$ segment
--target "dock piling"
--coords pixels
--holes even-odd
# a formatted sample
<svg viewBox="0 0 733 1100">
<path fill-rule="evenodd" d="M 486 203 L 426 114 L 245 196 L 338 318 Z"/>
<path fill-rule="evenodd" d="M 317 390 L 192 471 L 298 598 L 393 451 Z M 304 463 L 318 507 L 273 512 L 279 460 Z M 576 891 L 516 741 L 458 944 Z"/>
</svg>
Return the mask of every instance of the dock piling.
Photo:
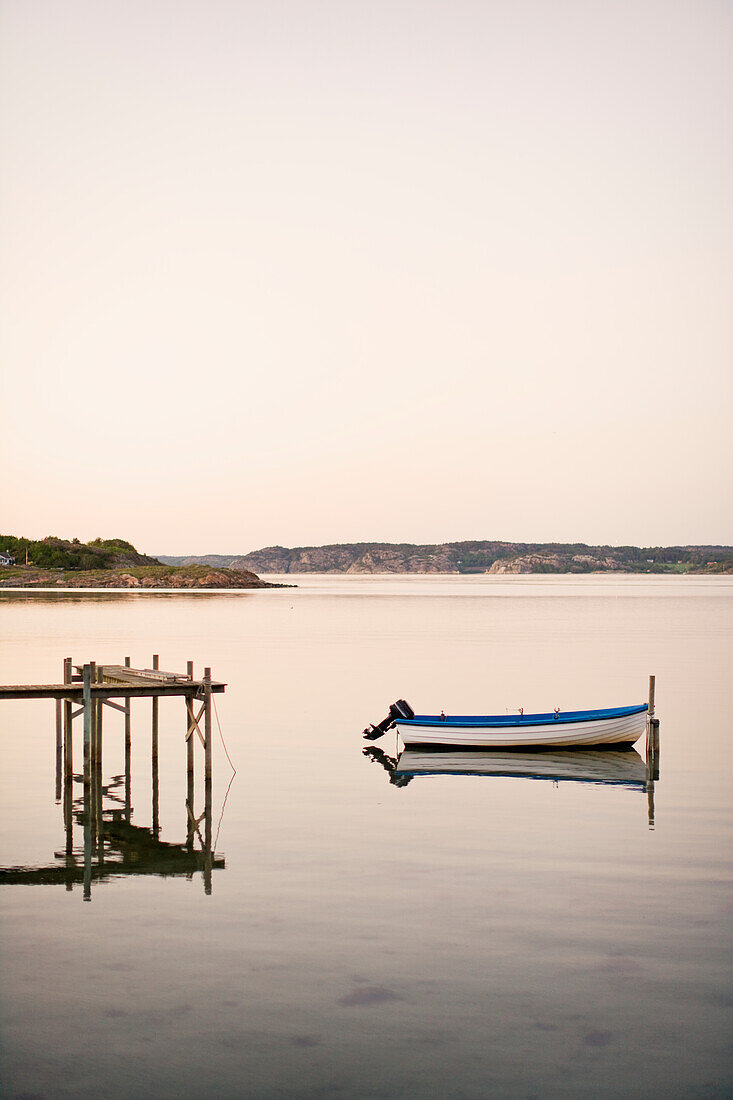
<svg viewBox="0 0 733 1100">
<path fill-rule="evenodd" d="M 193 699 L 188 695 L 185 700 L 186 706 L 186 748 L 187 770 L 187 818 L 186 825 L 189 838 L 189 844 L 192 848 L 193 838 L 190 829 L 188 813 L 193 814 L 194 782 L 194 749 L 192 728 L 194 720 Z M 187 661 L 187 678 L 193 682 L 194 665 L 192 661 Z"/>
<path fill-rule="evenodd" d="M 84 849 L 83 895 L 83 901 L 91 901 L 92 855 L 91 789 L 89 784 L 85 782 L 84 787 L 84 806 L 83 815 Z M 85 673 L 89 666 L 84 666 Z"/>
<path fill-rule="evenodd" d="M 125 820 L 129 824 L 131 816 L 131 698 L 126 698 L 124 702 L 124 735 L 125 739 L 124 746 L 125 801 Z M 124 668 L 131 668 L 131 658 L 128 656 L 124 658 Z"/>
<path fill-rule="evenodd" d="M 87 663 L 83 667 L 83 733 L 84 755 L 83 776 L 85 788 L 91 783 L 91 756 L 92 722 L 91 675 L 91 665 Z"/>
<path fill-rule="evenodd" d="M 63 754 L 62 713 L 62 701 L 60 697 L 55 700 L 56 726 L 56 745 L 55 768 L 55 800 L 57 804 L 61 802 L 62 791 Z"/>
<path fill-rule="evenodd" d="M 212 757 L 211 714 L 211 669 L 205 666 L 203 681 L 204 697 L 205 709 L 204 713 L 205 729 L 205 779 L 210 784 L 212 775 Z"/>
<path fill-rule="evenodd" d="M 64 713 L 64 773 L 66 782 L 70 782 L 73 774 L 73 730 L 72 703 L 70 699 L 66 698 L 63 703 Z M 63 684 L 72 684 L 72 657 L 66 657 L 63 664 Z"/>
<path fill-rule="evenodd" d="M 151 747 L 152 759 L 151 763 L 152 769 L 152 802 L 153 832 L 156 840 L 160 835 L 159 816 L 159 698 L 153 695 L 152 702 L 152 734 Z M 154 654 L 152 660 L 152 666 L 155 671 L 159 671 L 159 655 Z"/>
<path fill-rule="evenodd" d="M 205 709 L 204 717 L 205 723 L 205 819 L 204 842 L 204 884 L 205 894 L 211 894 L 212 886 L 211 876 L 212 862 L 212 734 L 211 711 L 211 667 L 205 667 L 203 680 Z"/>
</svg>

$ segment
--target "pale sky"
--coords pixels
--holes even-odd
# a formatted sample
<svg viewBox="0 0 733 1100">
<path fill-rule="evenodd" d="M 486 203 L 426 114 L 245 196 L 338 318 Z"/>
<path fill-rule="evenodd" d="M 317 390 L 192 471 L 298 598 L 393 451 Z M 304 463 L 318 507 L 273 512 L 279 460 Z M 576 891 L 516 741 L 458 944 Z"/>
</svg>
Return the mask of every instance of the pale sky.
<svg viewBox="0 0 733 1100">
<path fill-rule="evenodd" d="M 0 346 L 2 374 L 0 532 L 40 537 L 125 537 L 149 553 L 241 553 L 270 544 L 298 545 L 348 541 L 552 540 L 618 544 L 733 543 L 732 339 L 733 265 L 733 3 L 718 0 L 2 0 L 0 34 Z"/>
</svg>

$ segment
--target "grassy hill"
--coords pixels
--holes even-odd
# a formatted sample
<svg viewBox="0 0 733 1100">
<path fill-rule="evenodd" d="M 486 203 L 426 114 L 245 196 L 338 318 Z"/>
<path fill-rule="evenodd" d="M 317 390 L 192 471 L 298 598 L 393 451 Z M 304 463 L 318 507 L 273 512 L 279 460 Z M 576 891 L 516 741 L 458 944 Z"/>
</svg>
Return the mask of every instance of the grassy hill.
<svg viewBox="0 0 733 1100">
<path fill-rule="evenodd" d="M 14 556 L 18 566 L 25 565 L 27 551 L 29 564 L 44 569 L 85 570 L 122 568 L 128 566 L 161 565 L 160 560 L 139 553 L 131 543 L 121 539 L 97 539 L 85 544 L 76 539 L 69 541 L 52 536 L 37 540 L 7 535 L 0 535 L 0 550 Z"/>
<path fill-rule="evenodd" d="M 265 588 L 274 587 L 249 570 L 218 569 L 206 564 L 178 567 L 138 552 L 132 544 L 122 539 L 96 539 L 86 544 L 76 539 L 69 541 L 52 536 L 39 540 L 0 534 L 0 550 L 16 559 L 15 565 L 0 566 L 0 587 L 46 588 L 51 587 L 140 589 L 162 588 L 183 589 Z"/>
</svg>

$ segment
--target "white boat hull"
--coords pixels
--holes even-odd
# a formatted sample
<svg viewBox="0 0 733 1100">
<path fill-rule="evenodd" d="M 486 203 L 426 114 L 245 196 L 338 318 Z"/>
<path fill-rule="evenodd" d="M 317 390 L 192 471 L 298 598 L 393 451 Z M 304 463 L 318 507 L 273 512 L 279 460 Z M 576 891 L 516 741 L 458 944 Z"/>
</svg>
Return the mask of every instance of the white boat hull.
<svg viewBox="0 0 733 1100">
<path fill-rule="evenodd" d="M 633 745 L 645 730 L 647 713 L 642 713 L 574 722 L 545 722 L 541 724 L 521 723 L 500 727 L 472 725 L 438 724 L 421 725 L 416 721 L 402 723 L 397 719 L 395 725 L 404 745 L 463 747 L 479 749 L 508 748 L 564 748 L 622 744 Z"/>
<path fill-rule="evenodd" d="M 433 750 L 424 751 L 406 748 L 400 755 L 394 772 L 395 776 L 443 776 L 448 775 L 545 779 L 554 781 L 565 780 L 601 784 L 620 785 L 638 788 L 645 786 L 647 779 L 646 766 L 638 752 L 632 748 L 569 751 L 565 750 L 530 751 L 512 750 L 443 751 Z"/>
</svg>

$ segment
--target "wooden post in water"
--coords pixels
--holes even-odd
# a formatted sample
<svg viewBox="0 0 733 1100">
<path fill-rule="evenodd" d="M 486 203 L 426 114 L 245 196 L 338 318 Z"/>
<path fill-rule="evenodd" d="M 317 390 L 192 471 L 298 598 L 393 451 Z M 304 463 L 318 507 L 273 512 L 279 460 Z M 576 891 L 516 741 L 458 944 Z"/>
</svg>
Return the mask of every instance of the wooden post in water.
<svg viewBox="0 0 733 1100">
<path fill-rule="evenodd" d="M 125 785 L 125 820 L 129 825 L 131 817 L 131 699 L 127 698 L 124 704 L 125 708 L 124 715 L 124 763 Z M 124 658 L 124 664 L 127 669 L 131 666 L 131 658 L 128 656 Z"/>
<path fill-rule="evenodd" d="M 211 704 L 211 669 L 207 666 L 204 670 L 204 697 L 205 709 L 204 713 L 205 727 L 205 780 L 210 783 L 212 775 L 212 747 Z"/>
<path fill-rule="evenodd" d="M 658 780 L 659 776 L 660 746 L 660 739 L 659 734 L 660 726 L 660 722 L 658 718 L 654 718 L 650 720 L 650 734 L 652 745 L 652 752 L 654 763 L 654 778 Z"/>
<path fill-rule="evenodd" d="M 211 669 L 207 666 L 204 670 L 205 734 L 205 826 L 204 849 L 204 886 L 206 895 L 210 895 L 212 890 L 212 752 L 211 691 Z"/>
<path fill-rule="evenodd" d="M 212 841 L 212 783 L 210 777 L 205 783 L 205 817 L 204 840 L 204 857 L 203 874 L 205 895 L 212 895 L 212 872 L 213 864 Z"/>
<path fill-rule="evenodd" d="M 89 846 L 89 863 L 91 869 L 91 859 L 96 840 L 95 815 L 96 805 L 96 708 L 91 693 L 91 687 L 96 681 L 96 665 L 94 661 L 83 667 L 84 680 L 85 708 L 84 718 L 85 726 L 85 772 L 84 795 L 85 829 L 85 883 L 86 879 L 87 843 Z M 87 688 L 87 679 L 89 687 L 88 698 L 86 698 Z M 88 745 L 88 763 L 87 760 L 87 743 Z"/>
<path fill-rule="evenodd" d="M 646 736 L 647 767 L 652 781 L 659 778 L 659 729 L 660 725 L 659 719 L 654 716 L 655 700 L 655 675 L 650 675 L 649 680 L 649 693 Z"/>
<path fill-rule="evenodd" d="M 98 710 L 100 705 L 98 700 L 91 696 L 90 702 L 91 714 L 91 757 L 90 766 L 91 770 L 90 789 L 90 817 L 91 825 L 92 857 L 97 853 L 98 828 L 97 807 L 98 803 Z M 90 662 L 90 686 L 94 686 L 97 682 L 97 673 L 96 662 Z"/>
<path fill-rule="evenodd" d="M 83 664 L 83 705 L 84 711 L 83 718 L 84 736 L 83 740 L 84 750 L 83 776 L 85 789 L 89 786 L 91 779 L 91 750 L 92 728 L 91 681 L 91 664 Z"/>
<path fill-rule="evenodd" d="M 62 789 L 63 753 L 62 722 L 62 700 L 58 697 L 55 701 L 56 727 L 56 745 L 55 768 L 55 799 L 57 804 L 61 802 Z"/>
<path fill-rule="evenodd" d="M 186 826 L 189 845 L 192 849 L 193 841 L 189 813 L 193 815 L 194 785 L 194 748 L 192 727 L 194 719 L 193 699 L 187 695 L 185 701 L 186 705 L 187 731 L 186 749 L 187 763 L 187 807 Z M 194 666 L 192 661 L 187 661 L 187 678 L 192 681 Z"/>
<path fill-rule="evenodd" d="M 646 785 L 647 801 L 648 827 L 652 831 L 655 826 L 654 786 L 653 772 L 650 766 L 650 762 L 647 760 L 647 781 Z"/>
<path fill-rule="evenodd" d="M 102 768 L 102 737 L 103 715 L 103 701 L 101 697 L 96 700 L 96 762 L 101 778 Z M 103 682 L 103 672 L 97 667 L 96 674 L 96 681 L 99 685 Z"/>
<path fill-rule="evenodd" d="M 159 821 L 159 698 L 155 695 L 152 699 L 152 740 L 151 744 L 152 760 L 152 821 L 153 833 L 156 839 L 159 837 L 160 830 Z M 159 670 L 159 655 L 153 654 L 152 664 L 153 670 Z"/>
<path fill-rule="evenodd" d="M 85 782 L 84 787 L 84 812 L 83 816 L 84 826 L 84 863 L 83 886 L 83 901 L 91 901 L 91 881 L 92 851 L 91 788 L 89 783 Z M 86 676 L 88 672 L 89 666 L 85 664 L 84 669 L 86 687 Z M 85 729 L 86 727 L 86 708 L 85 710 Z"/>
<path fill-rule="evenodd" d="M 211 709 L 212 698 L 211 691 L 211 669 L 207 666 L 204 670 L 205 734 L 205 823 L 204 846 L 204 886 L 206 895 L 210 895 L 212 890 L 212 732 Z"/>
<path fill-rule="evenodd" d="M 103 701 L 101 697 L 96 700 L 96 794 L 95 812 L 98 861 L 101 865 L 104 861 L 104 832 L 103 809 L 103 746 L 102 742 L 103 730 Z M 97 683 L 103 683 L 103 673 L 98 667 L 96 673 Z"/>
<path fill-rule="evenodd" d="M 65 848 L 67 859 L 67 865 L 69 865 L 69 859 L 72 855 L 73 851 L 73 789 L 72 782 L 69 778 L 64 785 L 64 796 L 63 811 L 66 843 Z"/>
<path fill-rule="evenodd" d="M 66 782 L 71 782 L 73 775 L 73 733 L 72 702 L 67 699 L 63 703 L 64 713 L 64 773 Z M 67 656 L 64 660 L 64 684 L 71 684 L 72 670 L 72 658 Z"/>
<path fill-rule="evenodd" d="M 90 743 L 91 763 L 92 769 L 96 764 L 97 736 L 97 702 L 90 694 L 90 710 L 91 720 Z M 89 662 L 90 672 L 90 687 L 97 683 L 96 661 Z"/>
<path fill-rule="evenodd" d="M 66 841 L 67 866 L 73 853 L 73 730 L 72 703 L 69 699 L 63 701 L 63 734 L 64 756 L 64 802 L 63 806 Z M 66 685 L 71 683 L 72 671 L 72 657 L 66 657 L 63 664 L 63 681 Z M 67 889 L 72 888 L 69 882 Z"/>
</svg>

